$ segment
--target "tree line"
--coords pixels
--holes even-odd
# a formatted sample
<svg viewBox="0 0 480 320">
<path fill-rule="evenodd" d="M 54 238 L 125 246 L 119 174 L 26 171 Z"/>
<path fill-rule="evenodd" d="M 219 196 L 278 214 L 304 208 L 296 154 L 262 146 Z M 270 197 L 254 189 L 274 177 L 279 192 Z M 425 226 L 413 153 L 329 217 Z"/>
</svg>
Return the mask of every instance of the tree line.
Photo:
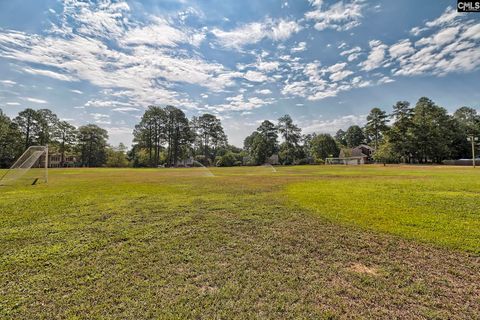
<svg viewBox="0 0 480 320">
<path fill-rule="evenodd" d="M 27 149 L 31 146 L 38 145 L 48 145 L 51 152 L 58 152 L 61 156 L 61 166 L 65 163 L 66 154 L 74 154 L 78 156 L 78 161 L 77 165 L 81 166 L 92 167 L 105 165 L 110 156 L 118 151 L 114 148 L 107 145 L 108 135 L 107 131 L 93 124 L 84 125 L 77 128 L 66 121 L 60 120 L 57 115 L 48 109 L 42 109 L 36 110 L 28 108 L 18 113 L 15 118 L 11 119 L 0 110 L 0 167 L 5 168 L 11 166 L 15 160 Z"/>
<path fill-rule="evenodd" d="M 466 139 L 471 136 L 478 136 L 480 132 L 480 116 L 475 108 L 463 107 L 456 110 L 453 114 L 449 114 L 446 109 L 439 106 L 426 97 L 421 97 L 413 108 L 408 101 L 399 101 L 393 107 L 392 113 L 388 115 L 383 111 L 377 108 L 372 109 L 368 117 L 366 126 L 367 140 L 377 146 L 374 158 L 377 162 L 408 163 L 440 163 L 444 160 L 449 159 L 472 158 L 471 143 Z M 391 125 L 388 124 L 387 119 L 391 120 Z"/>
<path fill-rule="evenodd" d="M 385 163 L 440 163 L 446 159 L 471 158 L 471 149 L 467 137 L 480 134 L 480 116 L 474 108 L 462 107 L 451 114 L 428 98 L 422 96 L 413 107 L 406 100 L 395 103 L 390 113 L 379 108 L 373 108 L 368 115 L 365 126 L 352 125 L 346 130 L 338 130 L 334 136 L 326 133 L 302 134 L 301 128 L 295 124 L 289 115 L 282 116 L 275 123 L 269 120 L 262 121 L 258 128 L 245 138 L 242 149 L 229 144 L 220 119 L 208 113 L 188 119 L 182 110 L 173 106 L 149 106 L 133 130 L 133 145 L 129 151 L 122 143 L 116 147 L 108 145 L 108 132 L 94 124 L 83 125 L 77 128 L 66 121 L 62 121 L 51 110 L 45 109 L 34 110 L 29 108 L 22 111 L 12 120 L 0 110 L 0 167 L 7 167 L 31 145 L 49 145 L 50 149 L 61 154 L 62 165 L 66 154 L 75 154 L 78 158 L 78 165 L 90 167 L 102 166 L 121 167 L 127 166 L 140 167 L 175 166 L 191 165 L 184 160 L 190 159 L 207 166 L 261 165 L 269 161 L 287 165 L 321 163 L 328 157 L 337 157 L 342 149 L 348 149 L 364 144 L 375 148 L 373 160 Z"/>
</svg>

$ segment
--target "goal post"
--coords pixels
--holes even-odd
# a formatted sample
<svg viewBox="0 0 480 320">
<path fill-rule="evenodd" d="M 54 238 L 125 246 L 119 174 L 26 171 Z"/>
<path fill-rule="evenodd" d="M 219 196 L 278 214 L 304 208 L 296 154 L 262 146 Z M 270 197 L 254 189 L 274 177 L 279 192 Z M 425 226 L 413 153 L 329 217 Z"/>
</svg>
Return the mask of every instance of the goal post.
<svg viewBox="0 0 480 320">
<path fill-rule="evenodd" d="M 337 158 L 326 158 L 325 160 L 325 164 L 332 165 L 356 165 L 365 164 L 365 158 L 363 157 L 339 157 Z"/>
<path fill-rule="evenodd" d="M 48 182 L 48 146 L 30 146 L 15 162 L 0 178 L 0 185 L 9 185 L 19 183 L 35 184 L 39 181 Z"/>
</svg>

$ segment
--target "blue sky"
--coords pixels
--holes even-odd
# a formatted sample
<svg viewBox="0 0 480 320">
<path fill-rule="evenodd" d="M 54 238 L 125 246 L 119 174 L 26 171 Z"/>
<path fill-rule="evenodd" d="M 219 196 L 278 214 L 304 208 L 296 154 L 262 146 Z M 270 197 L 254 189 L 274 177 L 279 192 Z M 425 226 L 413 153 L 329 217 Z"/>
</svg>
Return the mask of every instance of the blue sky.
<svg viewBox="0 0 480 320">
<path fill-rule="evenodd" d="M 354 124 L 364 125 L 366 115 L 372 107 L 380 107 L 388 111 L 397 100 L 409 100 L 413 105 L 420 96 L 427 96 L 451 112 L 463 105 L 480 108 L 480 13 L 456 13 L 456 1 L 365 1 L 361 0 L 347 1 L 298 0 L 294 1 L 229 1 L 225 0 L 193 1 L 91 1 L 18 0 L 0 2 L 0 108 L 12 117 L 25 107 L 53 109 L 60 117 L 76 125 L 95 123 L 109 130 L 111 143 L 131 143 L 131 131 L 148 105 L 172 104 L 184 110 L 189 117 L 207 112 L 215 114 L 221 118 L 231 143 L 241 146 L 243 139 L 265 119 L 274 120 L 287 113 L 304 129 L 304 133 L 317 132 L 331 133 Z"/>
</svg>

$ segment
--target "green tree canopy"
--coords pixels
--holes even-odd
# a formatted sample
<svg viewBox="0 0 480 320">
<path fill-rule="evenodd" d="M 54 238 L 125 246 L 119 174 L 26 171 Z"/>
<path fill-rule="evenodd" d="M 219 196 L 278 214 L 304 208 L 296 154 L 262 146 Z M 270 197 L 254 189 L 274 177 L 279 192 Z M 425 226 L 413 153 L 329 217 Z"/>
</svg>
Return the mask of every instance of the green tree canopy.
<svg viewBox="0 0 480 320">
<path fill-rule="evenodd" d="M 337 157 L 340 151 L 336 141 L 330 134 L 318 134 L 312 138 L 310 145 L 311 153 L 316 162 L 323 160 L 328 157 Z"/>
<path fill-rule="evenodd" d="M 38 143 L 39 138 L 41 130 L 40 119 L 40 115 L 35 109 L 28 108 L 18 113 L 20 114 L 13 120 L 18 127 L 21 133 L 23 141 L 24 151 L 29 147 Z"/>
<path fill-rule="evenodd" d="M 77 147 L 80 155 L 80 159 L 83 166 L 90 167 L 96 167 L 103 166 L 106 161 L 106 152 L 108 135 L 107 131 L 93 124 L 89 124 L 84 126 L 79 127 L 78 143 Z"/>
<path fill-rule="evenodd" d="M 371 138 L 374 143 L 374 148 L 377 149 L 382 138 L 384 134 L 388 129 L 387 120 L 388 116 L 387 116 L 386 112 L 378 108 L 373 108 L 367 117 L 367 123 L 365 127 L 366 132 Z"/>
<path fill-rule="evenodd" d="M 23 150 L 22 135 L 16 123 L 12 122 L 10 118 L 0 109 L 0 167 L 9 167 L 21 153 Z"/>
<path fill-rule="evenodd" d="M 362 129 L 357 125 L 353 125 L 348 128 L 345 134 L 345 141 L 347 146 L 351 148 L 352 148 L 364 143 L 366 138 L 364 133 Z"/>
<path fill-rule="evenodd" d="M 213 160 L 217 155 L 218 150 L 226 146 L 228 142 L 227 138 L 220 120 L 215 115 L 205 113 L 199 117 L 194 117 L 192 120 L 192 128 L 195 135 L 195 139 L 197 147 L 198 154 L 202 154 L 209 159 Z"/>
<path fill-rule="evenodd" d="M 302 151 L 299 145 L 301 138 L 301 130 L 298 126 L 294 124 L 292 118 L 288 115 L 284 115 L 278 119 L 278 123 L 277 127 L 278 131 L 281 135 L 285 141 L 280 145 L 279 155 L 282 163 L 285 164 L 293 164 L 299 156 L 301 158 Z"/>
</svg>

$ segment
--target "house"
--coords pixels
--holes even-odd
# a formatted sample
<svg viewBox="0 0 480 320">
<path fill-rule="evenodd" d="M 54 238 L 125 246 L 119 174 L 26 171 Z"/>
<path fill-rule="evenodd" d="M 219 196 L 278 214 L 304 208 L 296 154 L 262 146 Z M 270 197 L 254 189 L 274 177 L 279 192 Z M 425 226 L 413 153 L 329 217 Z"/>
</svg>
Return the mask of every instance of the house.
<svg viewBox="0 0 480 320">
<path fill-rule="evenodd" d="M 268 158 L 267 157 L 266 163 L 270 164 L 271 165 L 278 165 L 280 164 L 279 159 L 279 158 L 278 154 L 273 154 L 273 155 Z"/>
<path fill-rule="evenodd" d="M 363 144 L 356 147 L 348 149 L 342 149 L 339 154 L 338 158 L 358 158 L 361 165 L 362 164 L 367 163 L 372 160 L 372 157 L 375 150 L 371 147 Z"/>
<path fill-rule="evenodd" d="M 49 166 L 50 168 L 71 167 L 76 167 L 79 165 L 77 157 L 72 155 L 67 155 L 67 153 L 64 157 L 63 166 L 62 163 L 62 154 L 60 153 L 53 153 L 48 155 L 49 161 Z"/>
</svg>

